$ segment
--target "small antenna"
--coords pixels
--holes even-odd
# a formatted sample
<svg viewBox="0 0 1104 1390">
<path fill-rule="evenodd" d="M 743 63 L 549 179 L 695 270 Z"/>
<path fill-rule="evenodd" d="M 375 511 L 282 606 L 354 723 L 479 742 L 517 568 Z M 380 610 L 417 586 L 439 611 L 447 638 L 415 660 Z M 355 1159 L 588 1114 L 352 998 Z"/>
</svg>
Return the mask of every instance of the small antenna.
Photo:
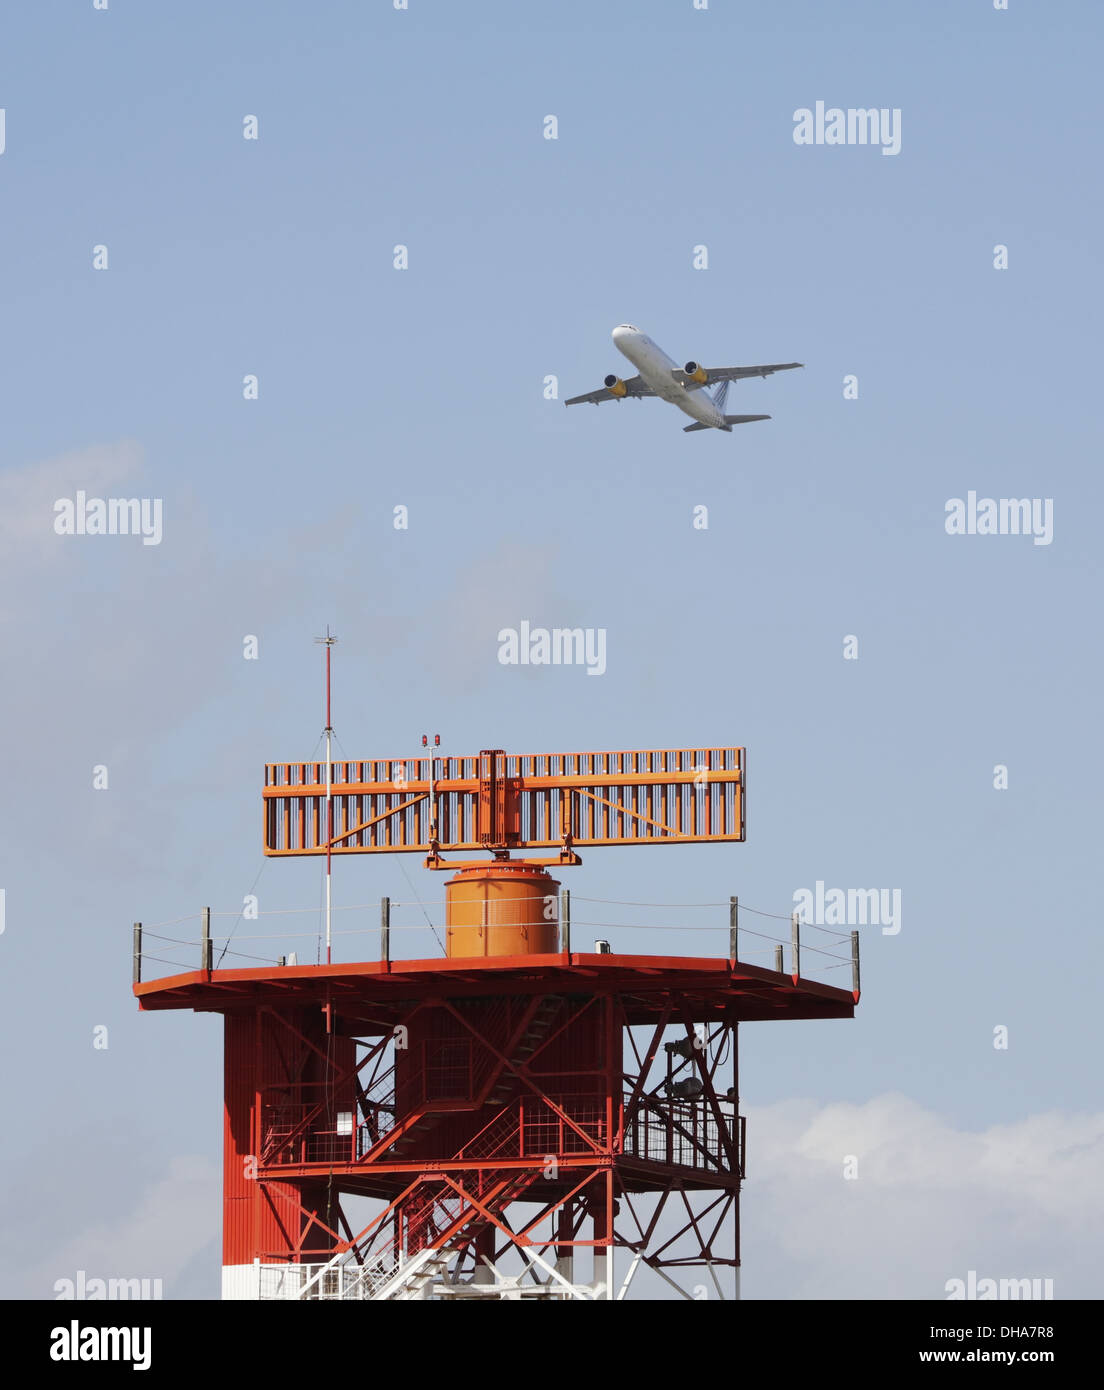
<svg viewBox="0 0 1104 1390">
<path fill-rule="evenodd" d="M 430 755 L 429 794 L 430 816 L 430 842 L 435 845 L 438 839 L 437 810 L 435 788 L 436 756 Z M 429 735 L 422 733 L 422 748 L 429 748 Z M 439 748 L 441 739 L 439 734 L 433 734 L 433 748 Z"/>
<path fill-rule="evenodd" d="M 327 624 L 325 636 L 315 639 L 316 644 L 322 644 L 325 648 L 325 714 L 326 724 L 324 730 L 326 745 L 326 854 L 325 900 L 326 963 L 331 963 L 332 945 L 332 904 L 331 881 L 333 832 L 332 762 L 331 667 L 331 648 L 338 640 Z"/>
</svg>

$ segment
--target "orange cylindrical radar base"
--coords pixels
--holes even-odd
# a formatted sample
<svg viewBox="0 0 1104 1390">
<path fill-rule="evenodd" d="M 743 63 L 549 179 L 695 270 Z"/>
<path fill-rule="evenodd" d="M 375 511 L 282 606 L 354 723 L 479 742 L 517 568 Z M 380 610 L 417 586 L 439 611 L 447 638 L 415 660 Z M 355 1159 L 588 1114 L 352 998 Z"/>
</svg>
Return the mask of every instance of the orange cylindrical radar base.
<svg viewBox="0 0 1104 1390">
<path fill-rule="evenodd" d="M 461 869 L 446 885 L 446 955 L 452 957 L 507 956 L 530 954 L 551 954 L 558 951 L 558 896 L 560 884 L 543 869 L 521 863 L 497 862 L 492 865 Z"/>
</svg>

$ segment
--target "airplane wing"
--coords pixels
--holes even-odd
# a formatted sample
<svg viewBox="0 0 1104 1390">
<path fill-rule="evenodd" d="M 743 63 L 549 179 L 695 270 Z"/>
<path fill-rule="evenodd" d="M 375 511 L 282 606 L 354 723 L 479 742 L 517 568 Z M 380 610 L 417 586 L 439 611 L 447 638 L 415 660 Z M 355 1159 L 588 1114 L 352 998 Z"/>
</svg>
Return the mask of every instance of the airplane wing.
<svg viewBox="0 0 1104 1390">
<path fill-rule="evenodd" d="M 565 406 L 581 403 L 592 403 L 596 405 L 608 400 L 654 396 L 655 392 L 638 375 L 621 382 L 625 389 L 623 394 L 614 392 L 604 387 L 594 391 L 566 400 Z"/>
<path fill-rule="evenodd" d="M 732 381 L 752 377 L 764 377 L 779 371 L 802 367 L 802 363 L 787 363 L 737 367 L 706 368 L 706 381 L 696 381 L 679 368 L 673 369 L 672 375 L 680 384 L 691 389 L 701 386 L 709 386 L 724 381 Z"/>
</svg>

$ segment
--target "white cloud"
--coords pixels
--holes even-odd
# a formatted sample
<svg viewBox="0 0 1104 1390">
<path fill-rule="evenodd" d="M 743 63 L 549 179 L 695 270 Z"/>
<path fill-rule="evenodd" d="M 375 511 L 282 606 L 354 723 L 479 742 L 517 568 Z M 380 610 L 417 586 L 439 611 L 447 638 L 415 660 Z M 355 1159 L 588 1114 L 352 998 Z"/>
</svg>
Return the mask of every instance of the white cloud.
<svg viewBox="0 0 1104 1390">
<path fill-rule="evenodd" d="M 855 1104 L 785 1102 L 748 1112 L 748 1179 L 744 1189 L 744 1296 L 771 1298 L 945 1298 L 945 1282 L 975 1269 L 980 1277 L 1053 1277 L 1056 1298 L 1099 1297 L 1104 1290 L 1095 1255 L 1104 1233 L 1099 1176 L 1104 1158 L 1104 1114 L 1044 1114 L 978 1131 L 961 1129 L 898 1093 Z M 858 1178 L 844 1179 L 845 1156 L 858 1158 Z"/>
<path fill-rule="evenodd" d="M 0 559 L 6 573 L 17 579 L 26 579 L 26 565 L 65 554 L 65 546 L 54 530 L 54 503 L 61 498 L 72 497 L 81 488 L 90 496 L 105 496 L 113 486 L 141 471 L 142 451 L 137 442 L 124 440 L 113 444 L 91 446 L 0 473 Z"/>
<path fill-rule="evenodd" d="M 172 1283 L 193 1257 L 217 1236 L 220 1210 L 220 1174 L 206 1157 L 180 1156 L 172 1159 L 164 1176 L 147 1187 L 128 1214 L 110 1221 L 93 1222 L 60 1247 L 26 1269 L 24 1297 L 53 1297 L 56 1280 L 76 1278 L 77 1270 L 84 1270 L 88 1278 L 161 1278 L 165 1297 L 172 1297 Z"/>
</svg>

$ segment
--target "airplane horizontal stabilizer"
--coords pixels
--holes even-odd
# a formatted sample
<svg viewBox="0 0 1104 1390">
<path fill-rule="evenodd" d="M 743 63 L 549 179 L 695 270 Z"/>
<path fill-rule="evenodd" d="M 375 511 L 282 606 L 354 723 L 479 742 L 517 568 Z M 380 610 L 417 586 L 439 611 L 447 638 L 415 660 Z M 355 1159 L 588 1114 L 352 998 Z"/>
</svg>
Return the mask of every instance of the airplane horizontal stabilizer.
<svg viewBox="0 0 1104 1390">
<path fill-rule="evenodd" d="M 769 415 L 756 414 L 754 415 L 725 415 L 724 420 L 727 425 L 739 424 L 770 419 Z M 715 427 L 700 422 L 684 427 L 684 432 L 691 432 L 708 429 Z"/>
</svg>

